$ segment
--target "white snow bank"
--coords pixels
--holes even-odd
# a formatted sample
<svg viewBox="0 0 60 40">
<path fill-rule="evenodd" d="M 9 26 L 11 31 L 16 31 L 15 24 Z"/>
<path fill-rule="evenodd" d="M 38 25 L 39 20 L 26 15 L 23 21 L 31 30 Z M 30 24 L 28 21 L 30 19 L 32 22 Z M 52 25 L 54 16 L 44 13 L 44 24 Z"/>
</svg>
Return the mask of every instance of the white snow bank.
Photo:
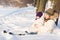
<svg viewBox="0 0 60 40">
<path fill-rule="evenodd" d="M 22 28 L 24 28 L 20 31 L 25 31 L 27 29 L 24 30 L 25 27 L 30 27 L 34 21 L 35 19 L 35 13 L 36 15 L 35 11 L 35 7 L 30 7 L 32 6 L 23 8 L 17 9 L 12 8 L 14 9 L 8 8 L 7 9 L 5 8 L 0 9 L 0 14 L 3 13 L 2 17 L 1 15 L 0 18 L 0 29 L 1 31 L 4 30 L 10 31 L 19 30 Z"/>
</svg>

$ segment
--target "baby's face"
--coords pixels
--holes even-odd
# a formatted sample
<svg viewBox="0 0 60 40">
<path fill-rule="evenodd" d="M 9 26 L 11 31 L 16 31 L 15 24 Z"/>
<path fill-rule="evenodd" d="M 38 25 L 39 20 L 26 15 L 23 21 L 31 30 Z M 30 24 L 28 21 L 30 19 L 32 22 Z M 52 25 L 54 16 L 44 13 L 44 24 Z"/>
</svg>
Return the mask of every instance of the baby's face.
<svg viewBox="0 0 60 40">
<path fill-rule="evenodd" d="M 35 17 L 38 19 L 41 17 L 37 16 Z"/>
</svg>

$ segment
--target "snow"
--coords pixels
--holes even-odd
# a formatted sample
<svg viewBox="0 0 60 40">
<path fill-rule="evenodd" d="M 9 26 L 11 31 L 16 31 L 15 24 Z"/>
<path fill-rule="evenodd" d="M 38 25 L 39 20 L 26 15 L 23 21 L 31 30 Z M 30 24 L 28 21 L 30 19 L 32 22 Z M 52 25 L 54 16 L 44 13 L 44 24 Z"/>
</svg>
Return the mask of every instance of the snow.
<svg viewBox="0 0 60 40">
<path fill-rule="evenodd" d="M 10 35 L 9 32 L 14 32 L 16 34 L 20 33 L 21 31 L 22 33 L 26 30 L 28 30 L 27 27 L 30 27 L 33 23 L 35 19 L 36 12 L 35 8 L 36 9 L 35 7 L 31 6 L 23 8 L 17 9 L 19 8 L 0 8 L 0 15 L 1 13 L 0 18 L 0 40 L 60 40 L 60 34 L 57 35 L 57 34 L 55 34 L 57 31 L 58 31 L 59 34 L 60 31 L 59 31 L 60 29 L 57 28 L 56 30 L 57 30 L 56 32 L 53 34 L 49 34 L 39 35 L 27 35 L 27 34 L 23 36 L 15 35 Z M 8 31 L 8 33 L 3 33 L 3 29 L 4 30 Z M 59 18 L 58 26 L 60 26 L 60 20 Z"/>
<path fill-rule="evenodd" d="M 7 34 L 5 34 L 1 31 L 6 30 L 6 31 L 11 32 L 11 31 L 17 34 L 17 33 L 19 33 L 26 30 L 26 27 L 30 27 L 34 21 L 35 19 L 34 19 L 35 18 L 35 15 L 36 13 L 35 13 L 35 7 L 30 6 L 30 7 L 20 8 L 19 10 L 18 8 L 0 8 L 0 13 L 1 15 L 0 15 L 0 34 L 1 34 L 0 40 L 10 40 L 11 37 L 13 37 L 14 40 L 14 37 L 10 35 L 8 33 Z M 22 27 L 23 29 L 21 29 Z M 1 38 L 2 37 L 2 38 Z M 3 39 L 2 39 L 3 38 Z"/>
</svg>

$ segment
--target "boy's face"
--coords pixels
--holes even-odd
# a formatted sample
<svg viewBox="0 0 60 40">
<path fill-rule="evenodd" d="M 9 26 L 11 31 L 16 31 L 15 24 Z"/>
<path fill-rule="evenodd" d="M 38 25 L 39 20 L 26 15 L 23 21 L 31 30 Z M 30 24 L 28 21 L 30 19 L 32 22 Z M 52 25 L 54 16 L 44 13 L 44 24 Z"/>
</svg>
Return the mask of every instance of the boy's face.
<svg viewBox="0 0 60 40">
<path fill-rule="evenodd" d="M 43 16 L 47 19 L 49 19 L 49 15 L 47 14 L 46 14 Z"/>
</svg>

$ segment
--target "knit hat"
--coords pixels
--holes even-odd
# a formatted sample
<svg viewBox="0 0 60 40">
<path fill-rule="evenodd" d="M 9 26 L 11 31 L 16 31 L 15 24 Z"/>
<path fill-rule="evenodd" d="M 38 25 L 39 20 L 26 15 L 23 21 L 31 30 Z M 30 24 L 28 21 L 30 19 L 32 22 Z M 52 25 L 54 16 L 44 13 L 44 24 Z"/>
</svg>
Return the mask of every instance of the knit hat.
<svg viewBox="0 0 60 40">
<path fill-rule="evenodd" d="M 53 9 L 50 8 L 46 10 L 46 13 L 51 14 L 53 14 Z"/>
<path fill-rule="evenodd" d="M 36 16 L 42 17 L 41 16 L 44 14 L 41 12 L 37 12 Z"/>
</svg>

